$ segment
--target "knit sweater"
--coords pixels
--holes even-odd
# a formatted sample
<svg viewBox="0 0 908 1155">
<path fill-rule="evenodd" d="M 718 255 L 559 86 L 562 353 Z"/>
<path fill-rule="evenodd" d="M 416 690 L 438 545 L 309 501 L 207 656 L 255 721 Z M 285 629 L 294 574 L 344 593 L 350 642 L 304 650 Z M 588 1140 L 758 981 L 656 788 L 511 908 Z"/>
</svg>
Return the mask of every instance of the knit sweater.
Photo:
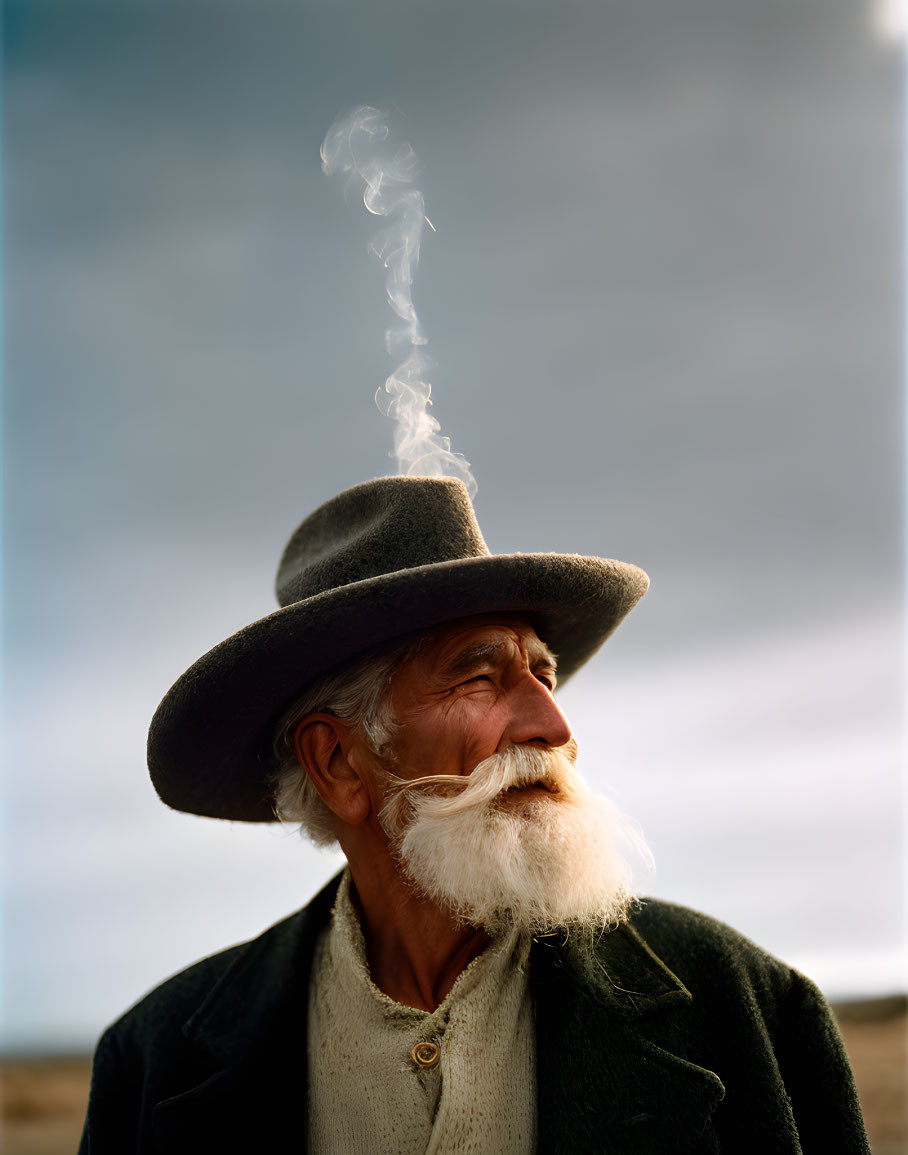
<svg viewBox="0 0 908 1155">
<path fill-rule="evenodd" d="M 309 993 L 308 1036 L 309 1104 L 307 1149 L 327 1155 L 367 1155 L 490 1152 L 526 1155 L 536 1147 L 535 1037 L 527 968 L 530 940 L 514 933 L 496 940 L 461 973 L 441 1005 L 431 1012 L 397 1003 L 371 982 L 361 928 L 349 895 L 350 874 L 345 871 L 329 924 L 316 943 Z M 438 1062 L 428 1067 L 418 1064 L 410 1053 L 417 1044 L 428 1042 L 438 1047 Z"/>
</svg>

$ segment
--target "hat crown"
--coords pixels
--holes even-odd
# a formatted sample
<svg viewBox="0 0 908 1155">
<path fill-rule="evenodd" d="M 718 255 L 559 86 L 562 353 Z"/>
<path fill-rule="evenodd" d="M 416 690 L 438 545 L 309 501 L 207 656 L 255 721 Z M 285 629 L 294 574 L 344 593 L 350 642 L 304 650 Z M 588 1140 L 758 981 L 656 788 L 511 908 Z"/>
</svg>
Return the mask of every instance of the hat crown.
<svg viewBox="0 0 908 1155">
<path fill-rule="evenodd" d="M 345 491 L 316 509 L 296 530 L 283 552 L 275 583 L 278 602 L 283 607 L 355 582 L 417 567 L 489 555 L 464 483 L 454 478 L 387 477 L 360 484 Z"/>
</svg>

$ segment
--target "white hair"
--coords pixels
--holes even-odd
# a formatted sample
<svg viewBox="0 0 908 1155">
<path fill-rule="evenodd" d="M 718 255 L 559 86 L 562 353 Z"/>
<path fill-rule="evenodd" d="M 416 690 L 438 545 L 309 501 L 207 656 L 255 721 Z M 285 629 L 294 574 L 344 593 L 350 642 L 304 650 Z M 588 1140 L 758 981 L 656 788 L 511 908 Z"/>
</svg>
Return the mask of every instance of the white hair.
<svg viewBox="0 0 908 1155">
<path fill-rule="evenodd" d="M 318 845 L 329 846 L 338 842 L 334 815 L 318 794 L 296 752 L 296 734 L 302 721 L 312 713 L 330 713 L 356 731 L 379 757 L 386 754 L 395 730 L 390 691 L 392 676 L 401 665 L 415 654 L 422 642 L 411 635 L 406 639 L 368 651 L 310 683 L 279 719 L 273 750 L 277 768 L 271 779 L 275 815 L 282 821 L 300 823 L 300 831 Z"/>
<path fill-rule="evenodd" d="M 627 850 L 649 867 L 653 861 L 641 833 L 611 802 L 592 793 L 575 768 L 576 746 L 572 741 L 559 749 L 512 745 L 480 762 L 468 776 L 432 775 L 406 781 L 388 773 L 389 794 L 379 818 L 390 839 L 392 851 L 419 893 L 463 923 L 484 927 L 493 937 L 514 928 L 530 934 L 550 933 L 556 929 L 598 935 L 625 919 L 635 899 Z M 536 784 L 545 788 L 537 797 L 522 795 L 519 788 Z"/>
</svg>

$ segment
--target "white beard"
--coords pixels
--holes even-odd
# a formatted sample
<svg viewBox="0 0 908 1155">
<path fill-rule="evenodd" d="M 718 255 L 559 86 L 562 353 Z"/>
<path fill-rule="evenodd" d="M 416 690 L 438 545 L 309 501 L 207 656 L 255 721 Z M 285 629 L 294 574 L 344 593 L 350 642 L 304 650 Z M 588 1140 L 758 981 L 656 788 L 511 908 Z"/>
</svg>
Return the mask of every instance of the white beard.
<svg viewBox="0 0 908 1155">
<path fill-rule="evenodd" d="M 469 776 L 435 775 L 408 781 L 388 775 L 389 795 L 379 817 L 404 873 L 421 894 L 465 923 L 483 927 L 493 936 L 515 928 L 535 935 L 556 930 L 603 931 L 625 919 L 634 900 L 630 870 L 620 844 L 631 846 L 649 866 L 652 858 L 636 827 L 608 801 L 592 793 L 574 768 L 575 745 L 556 749 L 515 745 L 482 761 Z M 513 787 L 539 782 L 550 792 L 506 793 Z"/>
</svg>

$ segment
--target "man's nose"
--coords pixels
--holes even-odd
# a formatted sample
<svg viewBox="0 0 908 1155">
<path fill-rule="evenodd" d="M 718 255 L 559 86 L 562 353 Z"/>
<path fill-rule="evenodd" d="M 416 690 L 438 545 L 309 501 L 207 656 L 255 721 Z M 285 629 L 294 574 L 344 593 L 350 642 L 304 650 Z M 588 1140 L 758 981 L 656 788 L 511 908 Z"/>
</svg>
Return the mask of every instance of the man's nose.
<svg viewBox="0 0 908 1155">
<path fill-rule="evenodd" d="M 505 744 L 535 744 L 553 747 L 563 746 L 571 740 L 572 732 L 568 722 L 548 688 L 536 678 L 528 674 L 510 689 L 510 718 Z"/>
</svg>

